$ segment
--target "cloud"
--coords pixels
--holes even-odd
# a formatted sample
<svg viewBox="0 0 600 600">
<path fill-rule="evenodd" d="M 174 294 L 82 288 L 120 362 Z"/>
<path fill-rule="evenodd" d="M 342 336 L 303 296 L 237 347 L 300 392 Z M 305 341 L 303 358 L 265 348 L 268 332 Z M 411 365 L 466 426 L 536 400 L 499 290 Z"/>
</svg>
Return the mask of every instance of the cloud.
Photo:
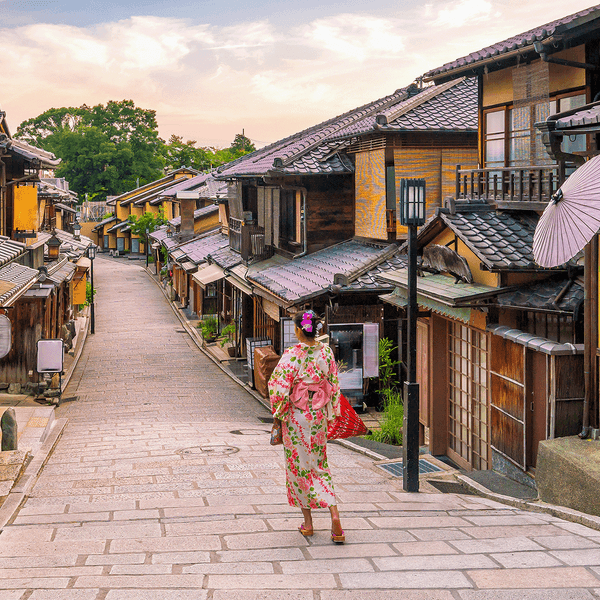
<svg viewBox="0 0 600 600">
<path fill-rule="evenodd" d="M 461 0 L 458 2 L 452 2 L 439 9 L 435 18 L 432 23 L 433 27 L 459 28 L 467 25 L 472 25 L 489 19 L 492 13 L 492 3 L 486 0 Z M 431 5 L 427 8 L 431 12 Z"/>
</svg>

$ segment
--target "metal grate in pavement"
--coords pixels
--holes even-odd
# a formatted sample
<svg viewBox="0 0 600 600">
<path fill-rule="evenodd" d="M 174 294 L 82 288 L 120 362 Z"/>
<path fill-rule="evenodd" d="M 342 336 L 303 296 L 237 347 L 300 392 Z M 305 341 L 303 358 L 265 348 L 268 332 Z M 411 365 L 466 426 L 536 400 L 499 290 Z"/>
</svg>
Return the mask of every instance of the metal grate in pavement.
<svg viewBox="0 0 600 600">
<path fill-rule="evenodd" d="M 477 495 L 460 483 L 455 481 L 444 481 L 428 480 L 429 484 L 443 493 L 453 493 L 467 495 Z"/>
<path fill-rule="evenodd" d="M 398 477 L 403 477 L 403 464 L 401 460 L 400 461 L 388 463 L 376 465 L 380 468 L 392 475 Z M 419 459 L 419 474 L 438 472 L 444 470 L 439 467 L 431 463 L 424 459 Z"/>
</svg>

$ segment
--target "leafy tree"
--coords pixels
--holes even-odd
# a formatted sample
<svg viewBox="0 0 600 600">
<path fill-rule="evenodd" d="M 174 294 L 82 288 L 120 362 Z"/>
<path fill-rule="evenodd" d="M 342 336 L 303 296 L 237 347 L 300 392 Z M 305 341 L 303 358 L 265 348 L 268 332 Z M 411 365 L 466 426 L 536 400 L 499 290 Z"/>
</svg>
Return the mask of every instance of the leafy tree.
<svg viewBox="0 0 600 600">
<path fill-rule="evenodd" d="M 236 134 L 235 138 L 230 147 L 233 153 L 237 154 L 241 156 L 247 153 L 255 151 L 256 149 L 252 141 L 248 138 L 243 134 Z"/>
<path fill-rule="evenodd" d="M 118 195 L 137 186 L 138 178 L 141 185 L 162 177 L 164 163 L 162 152 L 163 142 L 158 135 L 155 111 L 136 107 L 130 99 L 117 102 L 111 101 L 104 105 L 74 107 L 51 109 L 34 118 L 23 122 L 17 130 L 15 137 L 55 153 L 63 162 L 56 172 L 57 176 L 67 178 L 72 189 L 81 195 L 87 194 L 90 199 L 102 200 L 108 195 Z"/>
<path fill-rule="evenodd" d="M 182 137 L 172 134 L 168 142 L 164 147 L 164 156 L 166 166 L 171 169 L 175 169 L 186 166 L 191 167 L 200 171 L 209 171 L 214 162 L 214 155 L 210 148 L 196 147 L 196 140 L 189 140 L 184 142 Z"/>
<path fill-rule="evenodd" d="M 134 215 L 130 215 L 128 219 L 131 225 L 131 233 L 139 237 L 145 245 L 148 241 L 146 237 L 146 229 L 150 234 L 161 226 L 166 224 L 167 220 L 165 217 L 163 209 L 161 208 L 158 214 L 149 212 L 145 212 L 141 216 L 137 217 Z"/>
</svg>

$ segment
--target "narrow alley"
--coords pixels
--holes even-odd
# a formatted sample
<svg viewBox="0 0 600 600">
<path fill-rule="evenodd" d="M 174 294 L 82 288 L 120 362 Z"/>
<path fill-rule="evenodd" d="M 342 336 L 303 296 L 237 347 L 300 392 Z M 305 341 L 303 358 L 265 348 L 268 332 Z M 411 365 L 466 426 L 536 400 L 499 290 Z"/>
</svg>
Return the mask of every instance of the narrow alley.
<svg viewBox="0 0 600 600">
<path fill-rule="evenodd" d="M 401 481 L 377 467 L 372 460 L 333 443 L 328 450 L 348 543 L 334 546 L 329 539 L 327 513 L 315 520 L 316 535 L 308 540 L 297 532 L 301 513 L 286 504 L 282 450 L 269 445 L 268 411 L 202 354 L 186 333 L 159 289 L 138 264 L 100 258 L 94 262 L 97 293 L 95 334 L 89 336 L 81 359 L 65 395 L 79 398 L 58 408 L 57 415 L 70 421 L 27 501 L 0 536 L 0 600 L 372 600 L 392 597 L 404 600 L 589 600 L 600 597 L 600 532 L 541 513 L 525 512 L 475 496 L 402 492 Z"/>
</svg>

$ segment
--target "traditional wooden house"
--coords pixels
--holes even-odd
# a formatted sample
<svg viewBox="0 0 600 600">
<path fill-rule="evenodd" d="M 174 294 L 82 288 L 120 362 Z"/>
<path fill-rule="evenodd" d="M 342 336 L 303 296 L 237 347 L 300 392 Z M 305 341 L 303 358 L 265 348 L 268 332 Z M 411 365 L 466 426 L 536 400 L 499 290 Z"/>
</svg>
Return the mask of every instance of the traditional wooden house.
<svg viewBox="0 0 600 600">
<path fill-rule="evenodd" d="M 453 199 L 418 235 L 423 250 L 434 244 L 454 251 L 466 260 L 475 283 L 454 284 L 446 275 L 429 275 L 419 279 L 419 300 L 424 314 L 419 323 L 419 377 L 422 388 L 422 423 L 429 428 L 432 452 L 450 455 L 464 468 L 493 468 L 528 482 L 527 474 L 535 471 L 537 446 L 540 439 L 577 433 L 581 427 L 581 408 L 584 404 L 584 363 L 581 295 L 577 267 L 565 265 L 557 272 L 537 267 L 531 253 L 531 234 L 540 214 L 563 179 L 594 148 L 591 139 L 563 136 L 556 155 L 547 152 L 542 133 L 536 126 L 554 113 L 587 104 L 600 90 L 597 72 L 600 11 L 596 6 L 482 49 L 425 74 L 426 80 L 442 85 L 466 76 L 478 78 L 479 144 L 478 168 L 457 167 Z M 400 304 L 407 281 L 399 272 L 397 298 L 387 298 Z M 527 301 L 522 293 L 529 289 Z"/>
</svg>

